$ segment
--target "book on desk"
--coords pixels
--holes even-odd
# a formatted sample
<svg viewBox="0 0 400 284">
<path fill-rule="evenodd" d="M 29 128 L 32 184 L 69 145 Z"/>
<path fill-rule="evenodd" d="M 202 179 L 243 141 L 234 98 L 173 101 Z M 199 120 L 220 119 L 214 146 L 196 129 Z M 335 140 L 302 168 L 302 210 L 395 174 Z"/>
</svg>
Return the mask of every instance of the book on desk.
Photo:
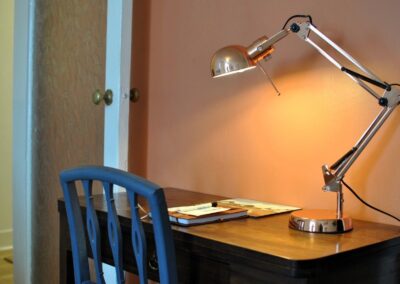
<svg viewBox="0 0 400 284">
<path fill-rule="evenodd" d="M 218 201 L 185 206 L 168 208 L 169 218 L 170 222 L 178 225 L 187 226 L 218 222 L 247 217 L 257 218 L 277 214 L 288 212 L 300 209 L 301 208 L 290 206 L 263 202 L 247 199 L 236 198 L 234 199 L 226 199 Z"/>
</svg>

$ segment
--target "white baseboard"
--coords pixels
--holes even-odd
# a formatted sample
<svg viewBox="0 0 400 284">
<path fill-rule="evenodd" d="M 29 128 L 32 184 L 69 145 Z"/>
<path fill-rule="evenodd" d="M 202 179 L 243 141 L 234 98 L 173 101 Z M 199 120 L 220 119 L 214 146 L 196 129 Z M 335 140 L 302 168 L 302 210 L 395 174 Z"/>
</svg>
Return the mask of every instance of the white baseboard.
<svg viewBox="0 0 400 284">
<path fill-rule="evenodd" d="M 0 230 L 0 251 L 8 250 L 12 249 L 13 245 L 13 230 L 11 229 L 8 229 L 4 230 Z"/>
</svg>

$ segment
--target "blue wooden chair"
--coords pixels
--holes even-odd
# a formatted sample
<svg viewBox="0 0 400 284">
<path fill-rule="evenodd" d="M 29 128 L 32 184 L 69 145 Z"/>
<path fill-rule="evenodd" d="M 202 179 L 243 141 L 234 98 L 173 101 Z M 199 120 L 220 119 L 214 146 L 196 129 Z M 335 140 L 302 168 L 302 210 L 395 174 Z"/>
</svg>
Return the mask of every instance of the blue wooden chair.
<svg viewBox="0 0 400 284">
<path fill-rule="evenodd" d="M 91 248 L 94 261 L 96 279 L 96 283 L 105 283 L 102 270 L 100 246 L 100 236 L 99 224 L 92 202 L 92 185 L 94 180 L 102 183 L 107 206 L 107 217 L 109 241 L 113 256 L 116 273 L 117 283 L 125 283 L 122 265 L 122 236 L 113 196 L 113 185 L 125 188 L 131 209 L 132 229 L 132 244 L 137 265 L 140 283 L 147 283 L 147 268 L 146 241 L 144 231 L 138 210 L 138 196 L 143 196 L 147 201 L 151 212 L 159 273 L 160 283 L 177 283 L 177 275 L 175 254 L 172 236 L 163 189 L 156 185 L 142 178 L 120 170 L 107 167 L 87 166 L 63 171 L 60 175 L 60 179 L 64 195 L 72 247 L 74 273 L 75 277 L 75 283 L 94 283 L 90 281 L 86 235 L 80 208 L 76 183 L 81 181 L 86 202 L 86 219 L 87 235 Z"/>
</svg>

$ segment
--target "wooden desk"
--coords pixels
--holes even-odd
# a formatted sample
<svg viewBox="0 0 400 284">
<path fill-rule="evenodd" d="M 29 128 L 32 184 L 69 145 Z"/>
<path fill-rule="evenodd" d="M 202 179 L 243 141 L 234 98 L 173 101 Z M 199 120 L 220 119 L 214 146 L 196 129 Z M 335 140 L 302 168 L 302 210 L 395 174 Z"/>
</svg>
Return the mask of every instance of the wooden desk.
<svg viewBox="0 0 400 284">
<path fill-rule="evenodd" d="M 312 234 L 295 231 L 288 228 L 288 213 L 259 219 L 242 219 L 219 223 L 188 227 L 173 226 L 174 239 L 177 254 L 178 274 L 181 283 L 235 283 L 239 284 L 250 283 L 353 283 L 400 283 L 400 227 L 354 220 L 354 231 L 343 234 Z M 60 216 L 60 283 L 73 283 L 72 258 L 64 202 L 59 200 L 58 205 Z M 124 236 L 124 266 L 127 271 L 136 272 L 130 241 L 130 224 L 128 203 L 124 192 L 116 195 L 117 208 Z M 168 206 L 176 206 L 217 200 L 223 197 L 175 189 L 169 188 L 165 190 Z M 106 237 L 106 206 L 101 195 L 95 198 L 95 207 L 98 212 L 103 234 L 102 239 Z M 103 240 L 102 254 L 105 262 L 112 264 L 111 251 Z M 149 255 L 154 253 L 154 245 L 150 238 Z M 149 269 L 152 278 L 157 279 L 157 272 Z M 147 232 L 152 230 L 148 221 L 144 227 Z"/>
</svg>

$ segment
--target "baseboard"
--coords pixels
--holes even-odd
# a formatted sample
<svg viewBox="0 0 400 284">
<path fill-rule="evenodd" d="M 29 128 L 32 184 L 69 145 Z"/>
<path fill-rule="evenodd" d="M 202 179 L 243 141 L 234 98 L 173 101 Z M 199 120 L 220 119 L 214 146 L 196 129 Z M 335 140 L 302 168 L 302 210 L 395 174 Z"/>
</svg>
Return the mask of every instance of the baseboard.
<svg viewBox="0 0 400 284">
<path fill-rule="evenodd" d="M 0 251 L 12 249 L 13 245 L 13 230 L 11 229 L 7 229 L 5 230 L 0 230 Z"/>
</svg>

